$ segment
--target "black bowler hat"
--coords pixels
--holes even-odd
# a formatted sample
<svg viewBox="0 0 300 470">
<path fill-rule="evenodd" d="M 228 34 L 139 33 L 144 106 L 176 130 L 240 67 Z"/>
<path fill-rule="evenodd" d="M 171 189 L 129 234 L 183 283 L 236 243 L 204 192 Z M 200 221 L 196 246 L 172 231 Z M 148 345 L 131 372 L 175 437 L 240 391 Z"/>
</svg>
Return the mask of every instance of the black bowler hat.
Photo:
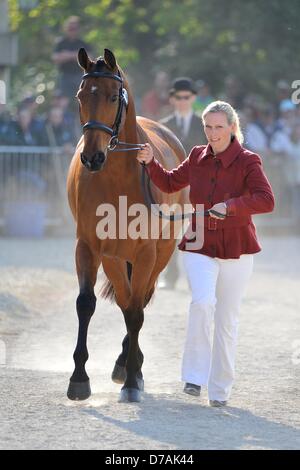
<svg viewBox="0 0 300 470">
<path fill-rule="evenodd" d="M 196 87 L 194 83 L 190 78 L 186 77 L 181 77 L 175 79 L 172 84 L 172 87 L 169 92 L 171 96 L 172 95 L 177 92 L 180 91 L 188 91 L 194 94 L 198 94 L 197 93 Z"/>
</svg>

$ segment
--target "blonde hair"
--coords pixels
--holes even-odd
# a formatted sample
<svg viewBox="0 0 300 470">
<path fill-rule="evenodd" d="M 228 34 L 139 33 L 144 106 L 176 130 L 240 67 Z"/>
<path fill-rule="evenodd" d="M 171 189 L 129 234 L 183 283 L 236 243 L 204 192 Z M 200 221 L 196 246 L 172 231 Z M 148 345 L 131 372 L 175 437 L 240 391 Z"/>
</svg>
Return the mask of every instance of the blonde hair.
<svg viewBox="0 0 300 470">
<path fill-rule="evenodd" d="M 244 137 L 241 130 L 239 117 L 236 111 L 229 103 L 222 101 L 214 101 L 207 106 L 204 110 L 202 114 L 202 121 L 204 125 L 205 116 L 209 113 L 223 112 L 227 116 L 227 120 L 230 125 L 235 123 L 236 127 L 235 135 L 240 144 L 243 144 L 244 140 Z"/>
</svg>

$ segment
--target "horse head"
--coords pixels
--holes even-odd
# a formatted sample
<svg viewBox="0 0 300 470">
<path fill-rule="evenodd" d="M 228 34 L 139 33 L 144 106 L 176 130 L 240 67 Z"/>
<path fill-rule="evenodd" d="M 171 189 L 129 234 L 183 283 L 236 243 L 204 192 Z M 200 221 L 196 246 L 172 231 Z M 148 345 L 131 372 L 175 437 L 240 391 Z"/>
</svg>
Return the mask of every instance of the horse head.
<svg viewBox="0 0 300 470">
<path fill-rule="evenodd" d="M 78 51 L 78 63 L 84 71 L 80 87 L 76 96 L 79 103 L 79 109 L 81 122 L 83 126 L 84 140 L 84 146 L 81 155 L 81 163 L 90 171 L 96 171 L 101 170 L 106 161 L 108 151 L 114 148 L 118 142 L 118 135 L 124 124 L 126 116 L 126 109 L 128 105 L 128 97 L 127 92 L 123 85 L 123 78 L 118 67 L 114 54 L 108 49 L 104 49 L 104 57 L 99 57 L 96 61 L 92 61 L 83 47 Z"/>
</svg>

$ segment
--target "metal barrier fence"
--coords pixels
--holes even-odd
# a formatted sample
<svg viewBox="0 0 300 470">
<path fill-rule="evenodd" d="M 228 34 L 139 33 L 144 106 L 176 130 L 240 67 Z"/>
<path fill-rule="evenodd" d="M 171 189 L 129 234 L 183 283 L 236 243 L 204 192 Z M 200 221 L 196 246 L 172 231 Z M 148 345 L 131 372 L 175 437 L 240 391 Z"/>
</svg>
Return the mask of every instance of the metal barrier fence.
<svg viewBox="0 0 300 470">
<path fill-rule="evenodd" d="M 64 154 L 62 148 L 0 146 L 0 226 L 5 226 L 7 213 L 12 204 L 23 203 L 35 203 L 44 204 L 47 208 L 46 212 L 45 225 L 55 227 L 62 226 L 69 217 L 69 209 L 67 205 L 66 184 L 66 179 L 68 167 L 71 160 L 71 155 Z"/>
<path fill-rule="evenodd" d="M 61 227 L 71 220 L 70 212 L 67 201 L 66 188 L 66 180 L 67 172 L 72 156 L 65 154 L 61 148 L 0 146 L 0 225 L 4 226 L 8 206 L 13 202 L 44 202 L 47 206 L 46 225 L 50 227 Z M 272 214 L 254 216 L 255 223 L 260 227 L 281 227 L 292 228 L 299 224 L 300 210 L 298 206 L 299 194 L 295 193 L 290 176 L 293 172 L 293 167 L 289 168 L 285 159 L 277 155 L 269 155 L 263 159 L 264 169 L 272 185 L 276 199 L 276 208 Z M 300 193 L 300 184 L 296 190 Z"/>
</svg>

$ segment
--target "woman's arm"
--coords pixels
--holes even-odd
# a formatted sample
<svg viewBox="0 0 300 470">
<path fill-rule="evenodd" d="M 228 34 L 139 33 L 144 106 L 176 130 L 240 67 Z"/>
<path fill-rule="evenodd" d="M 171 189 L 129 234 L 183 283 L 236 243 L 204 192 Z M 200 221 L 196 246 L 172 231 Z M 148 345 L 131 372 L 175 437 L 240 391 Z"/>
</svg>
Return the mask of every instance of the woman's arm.
<svg viewBox="0 0 300 470">
<path fill-rule="evenodd" d="M 227 208 L 227 216 L 240 216 L 263 213 L 272 212 L 275 204 L 274 194 L 270 184 L 263 170 L 261 158 L 257 154 L 252 154 L 246 157 L 247 159 L 245 170 L 246 178 L 246 186 L 250 193 L 250 195 L 241 196 L 232 198 L 225 201 Z"/>
<path fill-rule="evenodd" d="M 168 193 L 172 193 L 178 191 L 183 188 L 189 185 L 189 156 L 176 168 L 169 170 L 164 169 L 163 167 L 154 156 L 152 148 L 149 144 L 145 144 L 145 149 L 138 151 L 138 155 L 137 157 L 138 161 L 146 163 L 147 172 L 153 182 L 158 188 L 164 192 Z"/>
</svg>

